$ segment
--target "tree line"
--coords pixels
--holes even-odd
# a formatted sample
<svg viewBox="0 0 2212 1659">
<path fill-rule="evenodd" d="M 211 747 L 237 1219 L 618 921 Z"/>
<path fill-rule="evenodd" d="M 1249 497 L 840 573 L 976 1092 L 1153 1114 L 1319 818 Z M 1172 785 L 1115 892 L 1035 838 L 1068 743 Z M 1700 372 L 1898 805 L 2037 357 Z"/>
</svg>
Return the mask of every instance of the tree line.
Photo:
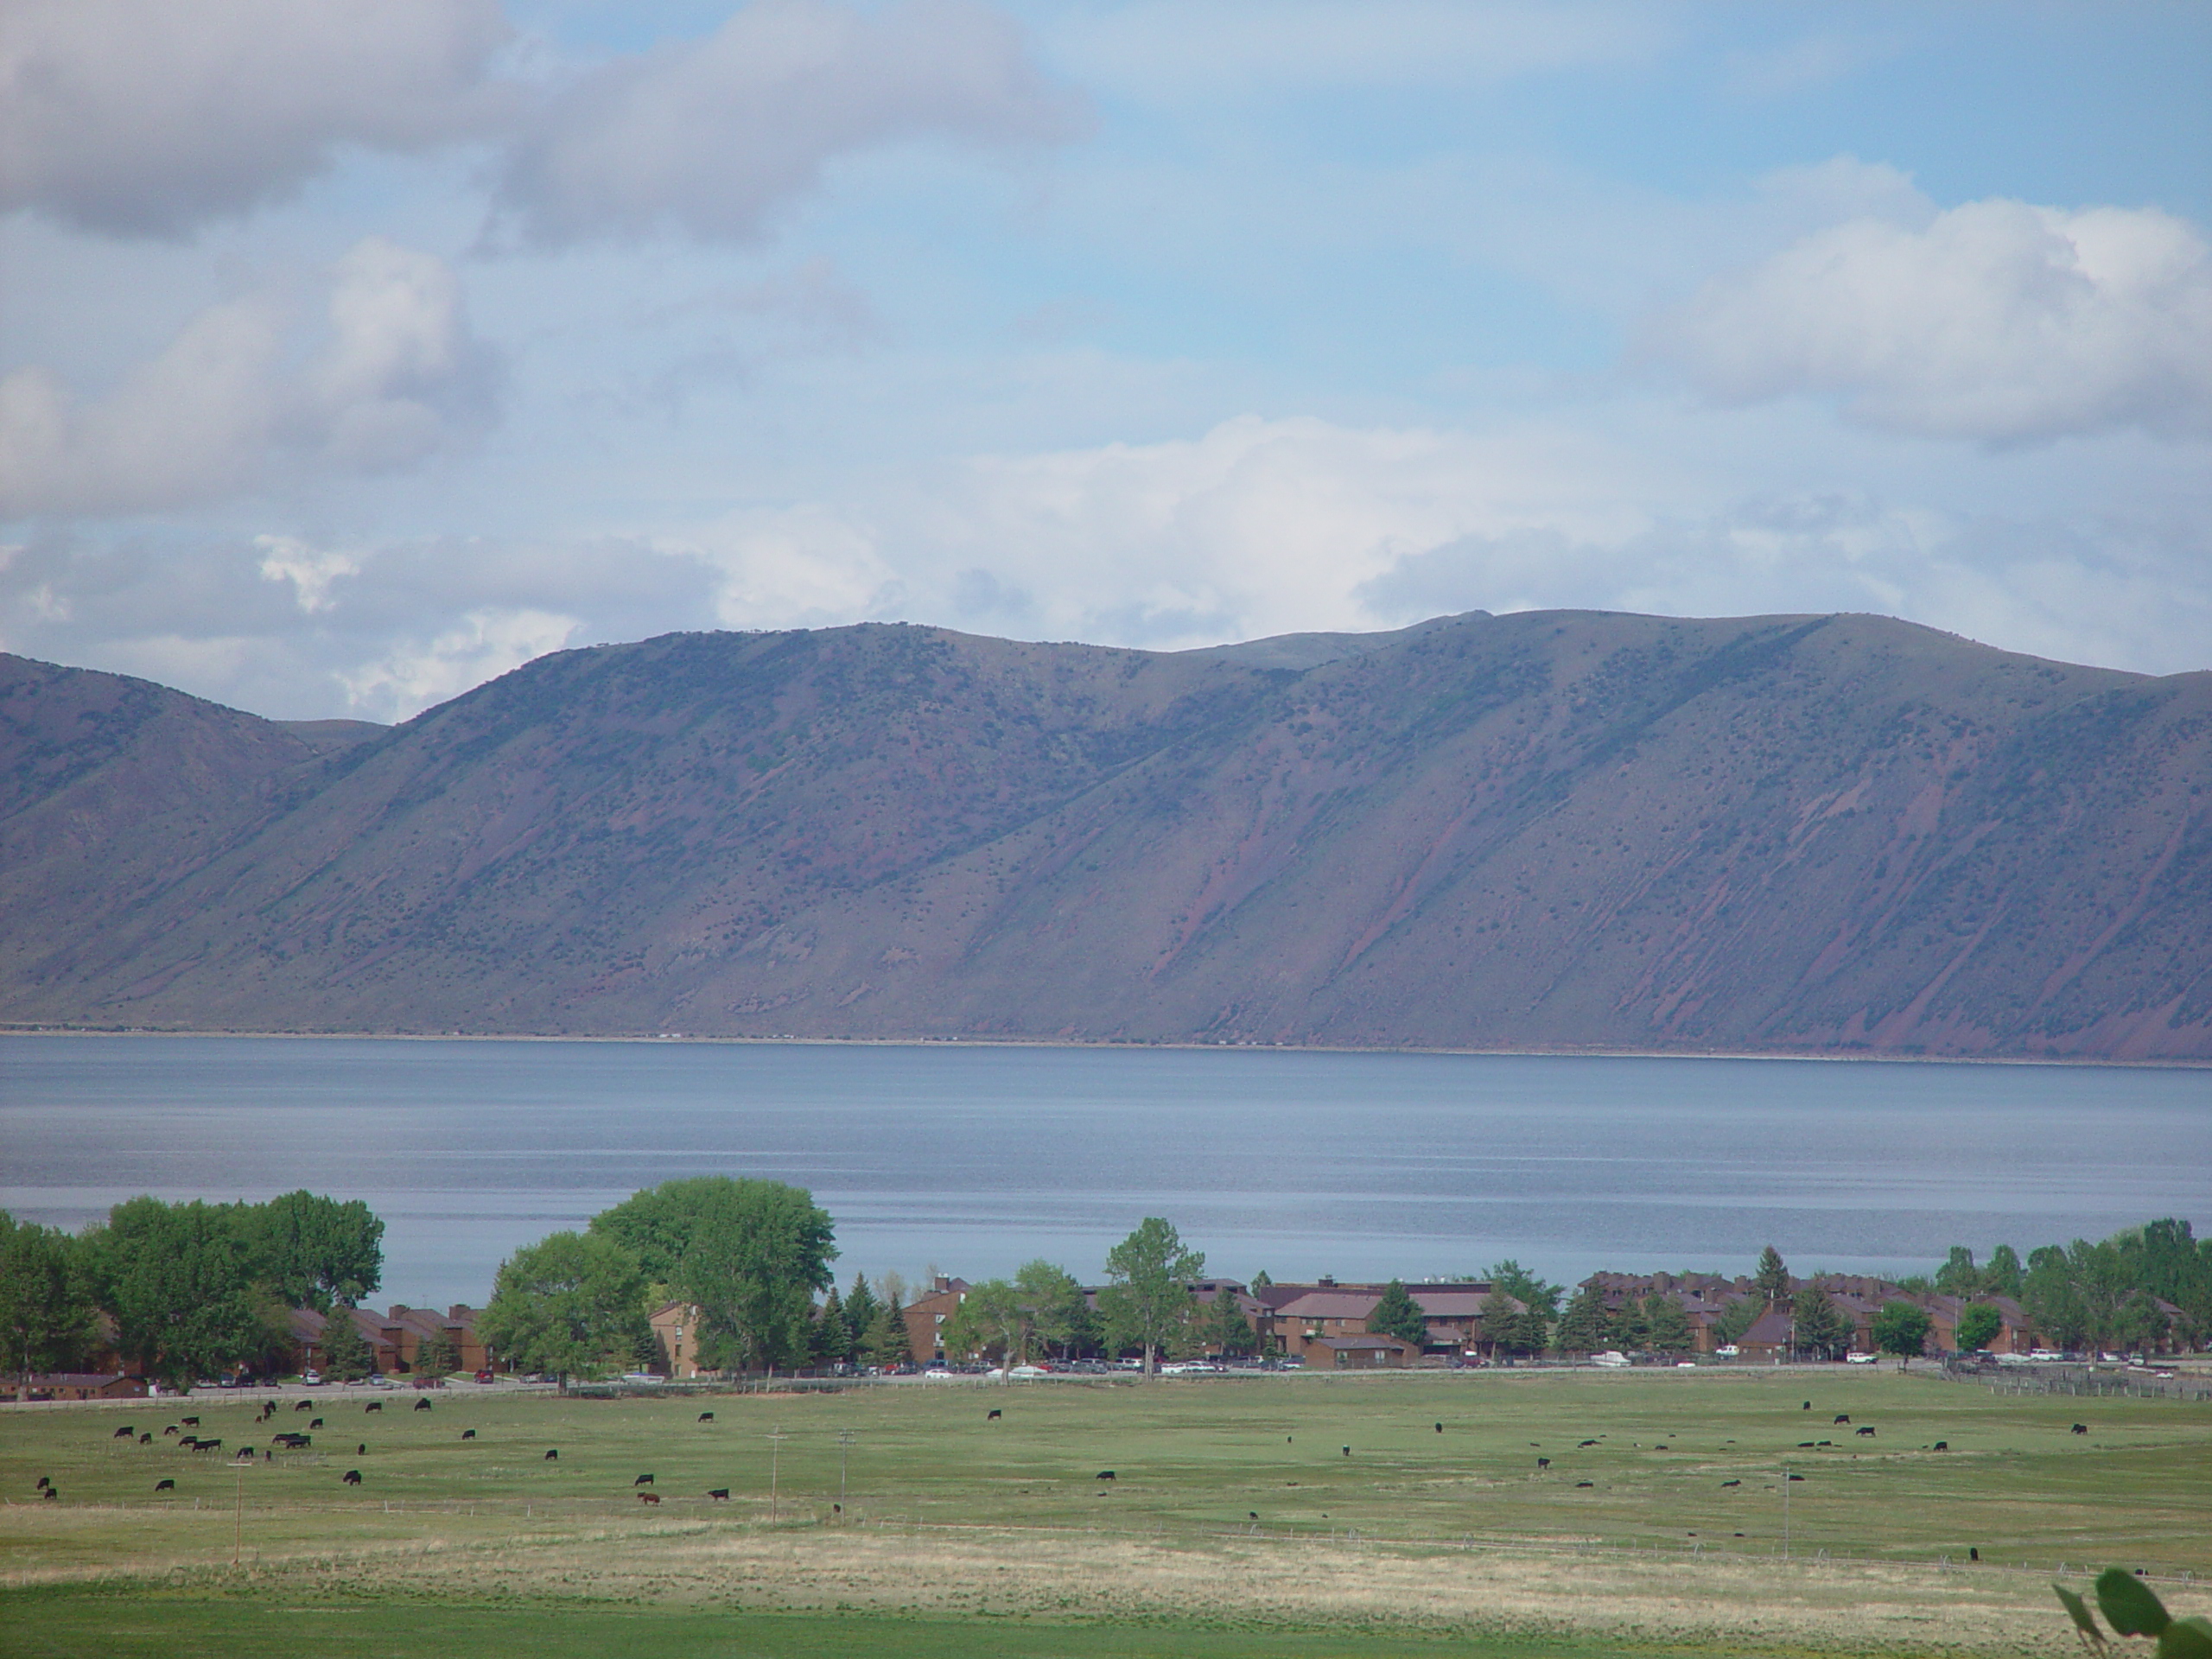
<svg viewBox="0 0 2212 1659">
<path fill-rule="evenodd" d="M 170 1204 L 143 1196 L 113 1206 L 105 1220 L 74 1235 L 0 1213 L 0 1332 L 7 1366 L 25 1373 L 79 1369 L 109 1345 L 140 1374 L 172 1383 L 281 1363 L 290 1346 L 289 1309 L 353 1306 L 381 1282 L 383 1223 L 359 1200 L 343 1202 L 302 1190 L 259 1204 Z"/>
</svg>

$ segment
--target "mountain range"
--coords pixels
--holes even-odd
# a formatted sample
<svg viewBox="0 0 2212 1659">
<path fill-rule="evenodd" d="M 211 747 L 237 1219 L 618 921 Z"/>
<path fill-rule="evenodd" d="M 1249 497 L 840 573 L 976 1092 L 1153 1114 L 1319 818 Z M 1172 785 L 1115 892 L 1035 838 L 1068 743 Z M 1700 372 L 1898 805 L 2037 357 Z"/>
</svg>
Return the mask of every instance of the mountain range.
<svg viewBox="0 0 2212 1659">
<path fill-rule="evenodd" d="M 212 1030 L 928 1038 L 2212 1061 L 2212 672 L 2156 677 L 2012 655 L 1899 620 L 1858 614 L 1707 620 L 1541 611 L 1447 617 L 1392 633 L 1294 636 L 1175 653 L 1002 640 L 907 625 L 670 636 L 548 655 L 397 726 L 268 721 L 137 679 L 0 655 L 0 1020 L 12 1025 Z"/>
</svg>

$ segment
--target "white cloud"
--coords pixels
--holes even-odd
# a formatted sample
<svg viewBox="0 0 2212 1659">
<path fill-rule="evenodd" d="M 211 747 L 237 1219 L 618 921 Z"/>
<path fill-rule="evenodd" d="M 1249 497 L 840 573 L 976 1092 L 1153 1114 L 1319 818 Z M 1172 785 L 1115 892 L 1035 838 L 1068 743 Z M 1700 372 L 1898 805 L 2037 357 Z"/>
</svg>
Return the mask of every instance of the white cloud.
<svg viewBox="0 0 2212 1659">
<path fill-rule="evenodd" d="M 583 626 L 578 619 L 535 608 L 471 611 L 457 626 L 426 641 L 400 645 L 377 660 L 338 676 L 353 710 L 366 718 L 398 720 L 506 672 L 535 658 L 567 646 Z"/>
<path fill-rule="evenodd" d="M 1726 402 L 1747 403 L 1798 392 L 1838 397 L 1853 419 L 1891 431 L 1999 442 L 2030 442 L 2132 424 L 2170 435 L 2212 429 L 2212 250 L 2192 225 L 2158 210 L 2098 207 L 2076 213 L 1996 199 L 1967 204 L 1916 224 L 1866 215 L 1812 233 L 1746 270 L 1711 281 L 1686 304 L 1651 321 L 1645 348 L 1681 365 L 1706 392 Z"/>
<path fill-rule="evenodd" d="M 1054 142 L 1072 135 L 1081 113 L 1074 95 L 1047 82 L 1031 61 L 1020 32 L 1000 14 L 967 0 L 912 0 L 876 14 L 819 0 L 753 0 L 712 35 L 615 60 L 582 78 L 538 111 L 505 162 L 498 204 L 529 242 L 545 245 L 677 229 L 709 240 L 754 239 L 774 209 L 813 185 L 832 160 L 868 147 L 923 137 L 1002 146 Z"/>
<path fill-rule="evenodd" d="M 28 207 L 77 226 L 114 233 L 171 235 L 290 194 L 348 144 L 409 151 L 481 130 L 510 101 L 488 75 L 492 58 L 513 33 L 495 0 L 8 0 L 0 10 L 0 210 Z"/>
<path fill-rule="evenodd" d="M 330 611 L 335 605 L 329 590 L 338 579 L 359 574 L 359 562 L 345 553 L 317 549 L 296 537 L 277 535 L 263 535 L 254 537 L 254 544 L 264 550 L 258 569 L 263 580 L 291 584 L 298 608 L 308 615 Z"/>
<path fill-rule="evenodd" d="M 135 512 L 225 498 L 251 488 L 277 460 L 346 471 L 381 471 L 416 463 L 480 423 L 487 413 L 493 365 L 469 331 L 457 278 L 436 257 L 370 236 L 323 274 L 317 304 L 269 289 L 218 304 L 194 317 L 162 353 L 133 370 L 103 399 L 83 404 L 53 372 L 34 365 L 0 378 L 0 514 Z"/>
</svg>

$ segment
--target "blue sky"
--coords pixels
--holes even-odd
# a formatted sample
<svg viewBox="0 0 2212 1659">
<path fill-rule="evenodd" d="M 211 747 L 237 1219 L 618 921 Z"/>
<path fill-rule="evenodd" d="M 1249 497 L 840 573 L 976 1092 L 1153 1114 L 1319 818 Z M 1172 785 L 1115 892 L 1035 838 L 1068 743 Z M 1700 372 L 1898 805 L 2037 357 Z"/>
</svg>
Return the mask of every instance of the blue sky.
<svg viewBox="0 0 2212 1659">
<path fill-rule="evenodd" d="M 1041 4 L 588 4 L 580 0 L 9 0 L 0 67 L 0 647 L 151 677 L 273 715 L 400 718 L 546 650 L 686 627 L 785 627 L 898 618 L 1013 635 L 1176 648 L 1295 629 L 1390 627 L 1442 611 L 1573 606 L 1708 614 L 1849 609 L 1893 613 L 2008 648 L 2163 673 L 2212 666 L 2212 10 L 2189 5 Z"/>
</svg>

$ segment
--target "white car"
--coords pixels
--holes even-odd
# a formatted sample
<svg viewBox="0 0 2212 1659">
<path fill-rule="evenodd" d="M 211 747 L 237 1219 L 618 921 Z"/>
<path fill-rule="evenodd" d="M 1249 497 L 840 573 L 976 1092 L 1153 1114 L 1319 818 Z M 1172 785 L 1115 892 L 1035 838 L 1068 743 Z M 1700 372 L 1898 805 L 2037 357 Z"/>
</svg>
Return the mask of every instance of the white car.
<svg viewBox="0 0 2212 1659">
<path fill-rule="evenodd" d="M 1879 1356 L 1871 1352 L 1851 1351 L 1846 1355 L 1847 1363 L 1856 1364 L 1877 1363 Z"/>
<path fill-rule="evenodd" d="M 1046 1369 L 1036 1365 L 1025 1363 L 1013 1368 L 1007 1375 L 1013 1379 L 1025 1380 L 1044 1377 L 1052 1374 Z"/>
<path fill-rule="evenodd" d="M 1732 1359 L 1740 1356 L 1740 1348 L 1733 1344 L 1719 1347 L 1714 1351 L 1716 1357 Z"/>
<path fill-rule="evenodd" d="M 313 1387 L 320 1386 L 322 1381 L 321 1376 L 318 1370 L 310 1368 L 302 1374 L 302 1380 L 303 1386 Z"/>
<path fill-rule="evenodd" d="M 1608 1351 L 1592 1356 L 1592 1363 L 1598 1366 L 1611 1369 L 1628 1368 L 1631 1363 L 1626 1355 L 1618 1351 Z"/>
</svg>

